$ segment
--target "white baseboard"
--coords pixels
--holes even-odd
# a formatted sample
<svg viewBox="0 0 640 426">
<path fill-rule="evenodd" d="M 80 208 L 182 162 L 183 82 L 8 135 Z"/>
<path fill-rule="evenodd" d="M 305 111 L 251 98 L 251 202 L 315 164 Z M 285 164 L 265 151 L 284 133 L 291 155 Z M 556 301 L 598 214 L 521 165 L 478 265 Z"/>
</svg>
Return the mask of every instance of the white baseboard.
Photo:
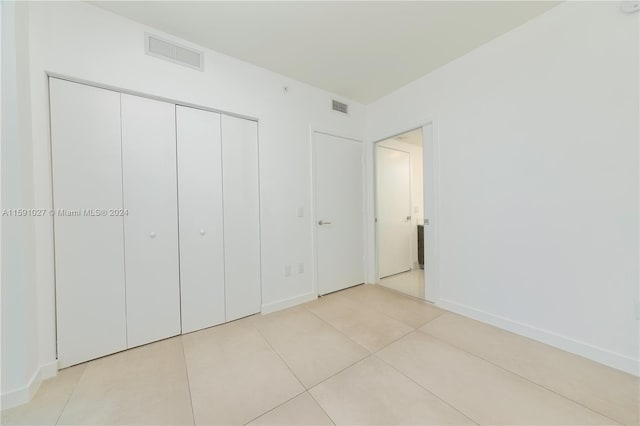
<svg viewBox="0 0 640 426">
<path fill-rule="evenodd" d="M 500 316 L 496 315 L 462 304 L 449 300 L 440 298 L 435 304 L 442 308 L 495 326 L 502 329 L 527 337 L 600 363 L 616 369 L 621 370 L 636 376 L 640 376 L 640 361 L 624 355 L 546 330 L 542 329 Z"/>
<path fill-rule="evenodd" d="M 46 379 L 56 376 L 58 371 L 58 362 L 56 359 L 55 361 L 41 365 L 33 374 L 28 383 L 24 386 L 1 394 L 0 399 L 0 405 L 3 410 L 27 403 L 31 400 L 38 390 L 42 382 Z"/>
<path fill-rule="evenodd" d="M 315 292 L 311 292 L 278 301 L 265 304 L 262 305 L 262 314 L 266 314 L 274 312 L 288 308 L 296 305 L 314 300 L 317 298 L 317 294 Z"/>
</svg>

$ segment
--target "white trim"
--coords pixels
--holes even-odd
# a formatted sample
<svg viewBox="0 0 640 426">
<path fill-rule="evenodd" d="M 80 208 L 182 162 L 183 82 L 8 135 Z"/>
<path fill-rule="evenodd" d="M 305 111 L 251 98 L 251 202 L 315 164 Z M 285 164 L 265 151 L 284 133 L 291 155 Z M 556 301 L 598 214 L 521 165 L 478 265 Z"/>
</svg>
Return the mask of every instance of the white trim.
<svg viewBox="0 0 640 426">
<path fill-rule="evenodd" d="M 248 115 L 240 114 L 229 111 L 222 110 L 201 105 L 184 102 L 176 99 L 163 97 L 128 89 L 121 87 L 104 84 L 89 80 L 74 77 L 49 71 L 45 71 L 47 79 L 54 78 L 80 84 L 121 93 L 160 101 L 181 106 L 208 111 L 242 119 L 259 122 L 259 118 Z M 49 96 L 49 92 L 47 90 L 47 96 Z"/>
<path fill-rule="evenodd" d="M 262 314 L 266 314 L 278 311 L 294 306 L 311 301 L 317 299 L 317 293 L 314 291 L 296 296 L 265 304 L 262 305 L 261 309 Z"/>
<path fill-rule="evenodd" d="M 0 405 L 3 410 L 27 403 L 31 400 L 38 390 L 42 382 L 47 379 L 56 376 L 58 371 L 58 362 L 56 359 L 55 361 L 42 365 L 34 372 L 27 385 L 1 394 Z"/>
<path fill-rule="evenodd" d="M 432 238 L 424 237 L 424 241 L 425 295 L 425 299 L 431 302 L 439 301 L 440 287 L 440 197 L 440 156 L 437 121 L 433 119 L 422 126 L 423 142 L 423 218 L 429 220 L 429 230 Z M 425 161 L 425 156 L 428 151 L 425 142 L 425 135 L 428 127 L 431 127 L 431 136 L 432 158 L 429 164 Z M 432 186 L 425 184 L 424 179 L 426 175 L 428 166 L 432 168 Z M 432 196 L 433 206 L 427 209 L 429 197 L 427 191 L 432 190 Z"/>
<path fill-rule="evenodd" d="M 448 310 L 523 336 L 589 359 L 636 376 L 640 376 L 640 361 L 621 354 L 543 329 L 504 317 L 492 314 L 461 303 L 446 299 L 440 299 L 436 301 L 437 306 Z"/>
</svg>

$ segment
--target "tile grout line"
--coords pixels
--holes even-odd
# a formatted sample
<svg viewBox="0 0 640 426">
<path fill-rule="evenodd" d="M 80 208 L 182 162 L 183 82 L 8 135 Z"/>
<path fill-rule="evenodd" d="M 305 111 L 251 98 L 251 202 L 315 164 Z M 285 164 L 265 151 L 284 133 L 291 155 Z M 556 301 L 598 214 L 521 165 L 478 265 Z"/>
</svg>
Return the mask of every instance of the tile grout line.
<svg viewBox="0 0 640 426">
<path fill-rule="evenodd" d="M 324 382 L 330 379 L 358 363 L 374 355 L 374 353 L 363 347 L 356 342 L 350 339 L 352 342 L 362 347 L 368 354 L 362 358 L 359 359 L 351 363 L 332 374 L 324 379 L 316 383 L 312 386 L 308 388 L 301 382 L 289 366 L 284 359 L 270 343 L 266 337 L 262 333 L 258 328 L 259 332 L 272 349 L 280 358 L 287 367 L 296 378 L 305 390 L 307 392 L 312 389 Z M 338 332 L 348 338 L 348 337 L 336 329 Z"/>
<path fill-rule="evenodd" d="M 584 404 L 558 392 L 517 373 L 506 368 L 494 362 L 451 343 L 443 339 L 419 329 L 417 331 L 435 339 L 449 346 L 459 350 L 475 358 L 482 360 L 510 374 L 512 374 L 536 386 L 546 390 L 562 398 L 572 402 L 590 411 L 614 422 L 615 424 L 624 425 L 624 422 L 620 422 Z"/>
<path fill-rule="evenodd" d="M 270 412 L 294 399 L 299 396 L 305 393 L 308 393 L 308 389 L 301 381 L 288 364 L 279 352 L 276 350 L 256 324 L 252 324 L 256 330 L 270 348 L 279 358 L 302 387 L 303 391 L 297 394 L 289 399 L 274 407 L 262 413 L 253 419 L 246 423 L 247 424 Z M 332 422 L 334 421 L 330 418 Z"/>
<path fill-rule="evenodd" d="M 321 316 L 309 309 L 304 306 L 303 306 L 306 311 L 320 320 L 324 323 L 348 339 L 355 344 L 359 346 L 369 353 L 369 355 L 375 353 L 371 351 L 339 329 L 337 327 L 321 317 Z"/>
<path fill-rule="evenodd" d="M 308 389 L 308 391 L 313 389 L 336 376 L 341 373 L 350 368 L 361 362 L 362 362 L 371 357 L 375 354 L 371 353 L 365 357 L 358 360 L 346 366 L 338 371 L 315 384 L 312 387 Z"/>
<path fill-rule="evenodd" d="M 348 340 L 361 347 L 368 353 L 365 357 L 359 359 L 341 369 L 317 383 L 308 388 L 304 385 L 291 369 L 284 359 L 272 345 L 256 324 L 251 324 L 261 335 L 271 348 L 280 358 L 305 390 L 304 391 L 279 405 L 251 420 L 249 423 L 275 409 L 305 392 L 311 397 L 332 422 L 335 426 L 336 423 L 309 391 L 314 388 L 358 363 L 363 361 L 373 355 L 373 353 L 349 337 L 314 313 L 307 309 L 303 306 L 304 310 L 332 328 L 337 332 L 347 338 Z"/>
<path fill-rule="evenodd" d="M 281 361 L 283 363 L 305 391 L 307 390 L 307 388 L 301 381 L 299 377 L 295 374 L 291 368 L 287 363 L 279 352 L 278 352 L 264 335 L 260 329 L 256 326 L 256 330 L 265 342 L 269 347 L 278 357 Z"/>
<path fill-rule="evenodd" d="M 87 368 L 91 361 L 87 362 L 83 369 L 82 373 L 78 379 L 72 390 L 66 400 L 61 410 L 59 415 L 58 415 L 54 424 L 55 425 L 57 426 L 63 414 L 66 409 L 71 398 L 75 393 L 78 386 L 81 380 L 85 373 Z"/>
<path fill-rule="evenodd" d="M 245 425 L 245 426 L 256 420 L 261 417 L 269 413 L 270 413 L 286 404 L 296 398 L 305 393 L 307 393 L 306 389 L 301 392 L 293 396 L 285 401 L 266 411 L 253 418 L 247 422 L 242 424 Z"/>
<path fill-rule="evenodd" d="M 307 388 L 293 371 L 286 361 L 270 342 L 257 325 L 258 324 L 249 324 L 254 327 L 269 346 L 274 353 L 280 358 L 283 363 L 289 370 L 303 388 L 303 391 L 297 394 L 289 399 L 274 407 L 262 413 L 244 424 L 246 425 L 267 414 L 271 412 L 296 398 L 302 394 L 307 393 L 315 402 L 319 407 L 331 421 L 335 425 L 334 421 L 324 409 L 311 394 L 309 390 L 317 385 L 312 386 L 311 388 Z M 349 368 L 352 364 L 344 368 Z M 338 372 L 333 375 L 340 373 Z"/>
<path fill-rule="evenodd" d="M 366 302 L 359 300 L 352 295 L 345 294 L 341 295 L 348 300 L 360 306 L 362 306 L 390 319 L 397 321 L 414 329 L 415 330 L 432 321 L 442 315 L 449 312 L 428 302 L 403 293 L 393 289 L 388 288 L 379 284 L 375 284 L 381 287 L 383 292 L 387 291 L 399 297 L 426 305 L 431 308 L 441 311 L 435 317 L 416 327 L 403 321 L 403 320 L 387 313 L 378 308 L 371 306 Z M 334 294 L 338 294 L 342 291 L 346 291 L 371 284 L 363 284 L 358 286 L 352 287 L 333 293 Z"/>
<path fill-rule="evenodd" d="M 420 332 L 433 337 L 440 341 L 475 357 L 483 360 L 505 371 L 515 375 L 535 385 L 545 389 L 586 409 L 602 416 L 612 421 L 617 424 L 624 424 L 582 403 L 549 388 L 502 366 L 473 353 L 465 349 L 452 344 L 427 332 L 420 329 L 436 319 L 446 314 L 452 312 L 433 306 L 443 312 L 418 327 L 414 328 L 413 332 Z M 351 296 L 344 294 L 344 297 L 362 306 L 364 306 L 392 319 L 402 322 L 379 310 L 366 305 L 364 302 L 356 300 Z M 411 331 L 384 346 L 376 351 L 371 352 L 373 356 L 387 347 L 400 340 L 411 333 Z M 410 299 L 415 299 L 398 291 L 384 287 L 383 291 L 389 291 L 403 297 L 407 297 Z M 403 322 L 406 326 L 414 327 Z M 326 321 L 317 315 L 321 320 Z M 308 309 L 308 311 L 313 312 Z"/>
<path fill-rule="evenodd" d="M 374 354 L 373 356 L 391 368 L 417 385 L 421 388 L 433 395 L 445 404 L 453 409 L 468 419 L 472 422 L 477 425 L 481 424 L 462 411 L 454 405 L 443 398 L 431 390 L 419 383 L 415 380 L 388 362 L 378 356 Z"/>
<path fill-rule="evenodd" d="M 182 348 L 182 351 L 185 369 L 185 373 L 187 381 L 188 390 L 191 409 L 192 415 L 193 425 L 195 426 L 196 422 L 195 418 L 195 414 L 193 404 L 193 399 L 191 391 L 191 387 L 190 383 L 189 374 L 186 357 L 186 353 L 182 336 L 181 334 L 180 339 L 180 344 Z"/>
<path fill-rule="evenodd" d="M 425 325 L 439 317 L 449 311 L 445 311 L 421 325 L 420 327 L 416 328 L 408 324 L 404 323 L 399 320 L 395 320 L 413 329 L 408 332 L 388 343 L 376 350 L 372 351 L 368 349 L 356 341 L 345 333 L 323 318 L 316 313 L 307 308 L 303 305 L 306 311 L 317 317 L 319 319 L 350 340 L 356 344 L 362 347 L 372 355 L 380 351 L 403 338 L 413 332 L 417 331 L 421 327 Z M 372 308 L 368 307 L 381 315 L 385 316 L 389 318 L 395 319 L 383 313 Z"/>
<path fill-rule="evenodd" d="M 327 417 L 333 424 L 334 425 L 336 425 L 336 422 L 330 416 L 324 408 L 311 393 L 307 390 L 307 393 L 321 410 L 322 410 Z"/>
</svg>

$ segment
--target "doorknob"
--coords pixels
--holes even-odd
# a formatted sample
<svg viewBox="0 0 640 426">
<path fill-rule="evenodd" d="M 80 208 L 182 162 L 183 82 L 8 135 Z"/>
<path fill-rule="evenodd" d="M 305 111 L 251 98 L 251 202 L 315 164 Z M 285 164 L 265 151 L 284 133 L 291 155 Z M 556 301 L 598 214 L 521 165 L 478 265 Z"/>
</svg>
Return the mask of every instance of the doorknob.
<svg viewBox="0 0 640 426">
<path fill-rule="evenodd" d="M 411 220 L 411 216 L 407 216 L 406 219 L 406 221 L 410 221 Z"/>
<path fill-rule="evenodd" d="M 200 229 L 199 232 L 200 235 L 203 236 L 207 233 L 206 232 L 204 229 Z"/>
<path fill-rule="evenodd" d="M 150 231 L 149 237 L 153 239 L 154 238 L 156 237 L 156 232 L 152 231 L 151 233 Z"/>
<path fill-rule="evenodd" d="M 320 220 L 318 223 L 318 225 L 322 226 L 323 225 L 328 225 L 332 223 L 330 222 L 328 222 Z"/>
</svg>

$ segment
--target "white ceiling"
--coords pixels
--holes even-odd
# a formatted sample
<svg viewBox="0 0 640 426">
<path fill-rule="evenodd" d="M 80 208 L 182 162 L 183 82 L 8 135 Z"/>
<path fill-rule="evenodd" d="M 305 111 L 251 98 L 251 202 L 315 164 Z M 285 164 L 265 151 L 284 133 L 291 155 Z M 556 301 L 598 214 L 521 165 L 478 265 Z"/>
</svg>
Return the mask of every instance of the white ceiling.
<svg viewBox="0 0 640 426">
<path fill-rule="evenodd" d="M 402 1 L 280 2 L 147 1 L 101 1 L 92 3 L 102 8 L 198 44 L 366 104 L 379 98 L 555 6 L 558 2 L 534 1 L 452 1 L 406 2 Z"/>
</svg>

